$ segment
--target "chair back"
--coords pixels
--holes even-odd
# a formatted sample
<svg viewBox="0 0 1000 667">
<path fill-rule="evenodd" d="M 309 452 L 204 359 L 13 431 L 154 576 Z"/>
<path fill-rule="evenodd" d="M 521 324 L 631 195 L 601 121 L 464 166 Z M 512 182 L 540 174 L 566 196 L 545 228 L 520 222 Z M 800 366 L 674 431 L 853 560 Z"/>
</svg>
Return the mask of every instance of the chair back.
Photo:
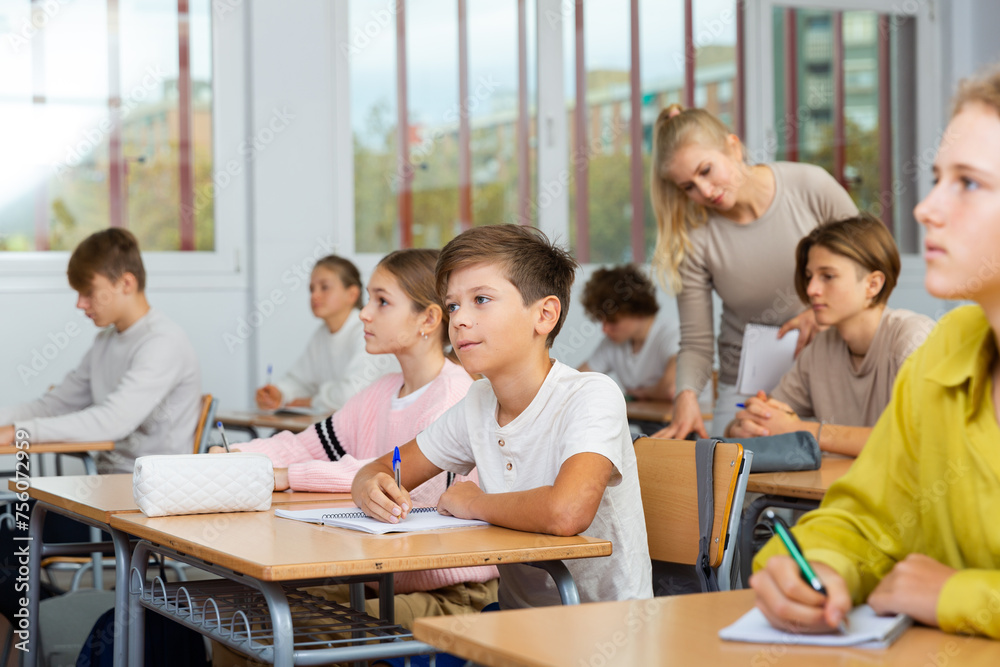
<svg viewBox="0 0 1000 667">
<path fill-rule="evenodd" d="M 697 565 L 700 534 L 698 499 L 698 484 L 694 441 L 641 438 L 634 443 L 650 554 L 652 559 L 691 565 Z M 752 453 L 744 450 L 739 443 L 720 443 L 716 445 L 713 464 L 714 514 L 712 523 L 710 565 L 717 570 L 720 590 L 731 590 L 733 581 L 730 574 L 737 545 L 737 535 Z"/>
<path fill-rule="evenodd" d="M 199 414 L 194 436 L 193 449 L 193 453 L 197 454 L 202 452 L 208 440 L 208 435 L 210 432 L 217 406 L 218 400 L 213 398 L 212 394 L 204 394 L 201 399 Z"/>
</svg>

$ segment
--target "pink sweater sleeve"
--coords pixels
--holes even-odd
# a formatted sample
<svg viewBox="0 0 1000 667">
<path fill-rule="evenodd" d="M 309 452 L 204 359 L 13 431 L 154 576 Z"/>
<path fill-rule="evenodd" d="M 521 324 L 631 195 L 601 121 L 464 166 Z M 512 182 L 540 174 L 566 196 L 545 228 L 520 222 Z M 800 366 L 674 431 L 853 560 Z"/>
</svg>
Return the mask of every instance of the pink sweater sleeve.
<svg viewBox="0 0 1000 667">
<path fill-rule="evenodd" d="M 349 454 L 336 461 L 313 461 L 298 463 L 288 466 L 288 474 L 290 486 L 293 491 L 308 492 L 349 492 L 356 473 L 365 465 L 375 459 L 356 459 Z"/>
<path fill-rule="evenodd" d="M 317 439 L 311 427 L 300 434 L 294 434 L 288 431 L 282 431 L 270 438 L 262 439 L 255 439 L 245 443 L 234 443 L 233 448 L 245 453 L 262 453 L 268 456 L 275 467 L 280 468 L 287 467 L 295 463 L 312 460 L 313 457 L 306 443 L 310 437 L 309 433 L 313 433 L 312 438 Z"/>
</svg>

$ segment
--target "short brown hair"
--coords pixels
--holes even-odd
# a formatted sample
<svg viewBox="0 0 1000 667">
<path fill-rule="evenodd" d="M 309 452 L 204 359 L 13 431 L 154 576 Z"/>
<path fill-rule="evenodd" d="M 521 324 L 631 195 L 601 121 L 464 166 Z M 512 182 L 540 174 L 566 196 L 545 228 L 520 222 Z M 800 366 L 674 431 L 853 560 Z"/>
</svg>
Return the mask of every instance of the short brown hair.
<svg viewBox="0 0 1000 667">
<path fill-rule="evenodd" d="M 342 257 L 335 255 L 328 255 L 316 261 L 313 271 L 318 268 L 324 268 L 335 273 L 338 277 L 345 288 L 349 288 L 355 286 L 359 288 L 359 295 L 352 307 L 358 309 L 363 308 L 363 287 L 359 271 L 355 265 L 350 261 Z"/>
<path fill-rule="evenodd" d="M 865 272 L 881 271 L 884 275 L 885 281 L 880 291 L 872 300 L 871 307 L 886 304 L 897 282 L 900 271 L 900 258 L 895 241 L 883 222 L 875 217 L 863 214 L 856 217 L 821 224 L 799 242 L 796 251 L 795 288 L 803 303 L 809 303 L 807 268 L 809 250 L 815 246 L 821 246 L 834 253 L 852 260 Z"/>
<path fill-rule="evenodd" d="M 636 264 L 628 264 L 609 268 L 602 268 L 595 271 L 584 287 L 582 304 L 589 317 L 596 321 L 613 321 L 622 316 L 653 316 L 659 311 L 654 284 Z"/>
<path fill-rule="evenodd" d="M 132 273 L 136 279 L 139 293 L 145 290 L 145 272 L 137 239 L 130 231 L 119 228 L 109 228 L 90 235 L 77 246 L 70 257 L 67 270 L 68 281 L 74 290 L 85 293 L 91 288 L 95 274 L 101 274 L 114 284 L 126 273 Z"/>
<path fill-rule="evenodd" d="M 551 347 L 565 320 L 570 301 L 570 293 L 578 264 L 568 251 L 552 243 L 544 233 L 533 227 L 511 224 L 477 226 L 458 235 L 444 247 L 438 259 L 436 271 L 437 292 L 442 304 L 447 292 L 448 281 L 452 272 L 478 264 L 497 264 L 506 278 L 519 290 L 525 307 L 548 296 L 554 296 L 560 300 L 561 310 L 557 323 L 546 339 L 546 346 Z"/>
<path fill-rule="evenodd" d="M 441 308 L 435 286 L 435 270 L 440 251 L 431 249 L 403 249 L 392 252 L 384 257 L 376 267 L 384 269 L 394 276 L 402 289 L 413 304 L 413 312 L 420 313 L 433 304 Z M 442 308 L 442 325 L 440 331 L 443 345 L 449 343 L 448 328 L 449 317 L 446 309 Z"/>
</svg>

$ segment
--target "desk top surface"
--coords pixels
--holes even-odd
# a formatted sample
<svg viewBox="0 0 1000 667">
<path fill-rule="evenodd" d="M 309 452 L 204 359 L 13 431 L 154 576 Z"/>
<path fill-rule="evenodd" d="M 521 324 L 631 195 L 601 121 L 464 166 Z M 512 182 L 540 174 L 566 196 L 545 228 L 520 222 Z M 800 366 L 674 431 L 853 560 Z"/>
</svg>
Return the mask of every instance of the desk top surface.
<svg viewBox="0 0 1000 667">
<path fill-rule="evenodd" d="M 855 459 L 851 457 L 829 456 L 823 455 L 820 470 L 806 471 L 763 473 L 749 474 L 747 491 L 787 497 L 821 500 L 830 486 L 847 472 Z"/>
<path fill-rule="evenodd" d="M 672 401 L 649 400 L 631 400 L 626 402 L 627 419 L 634 420 L 667 423 L 672 420 L 674 405 Z M 703 413 L 701 417 L 705 420 L 709 420 L 713 417 L 711 413 Z"/>
<path fill-rule="evenodd" d="M 99 441 L 95 442 L 33 442 L 27 447 L 19 449 L 13 444 L 0 446 L 0 455 L 11 455 L 16 454 L 20 451 L 24 451 L 30 454 L 57 453 L 83 453 L 95 451 L 109 451 L 114 449 L 114 441 Z"/>
<path fill-rule="evenodd" d="M 230 425 L 238 427 L 254 427 L 271 428 L 279 430 L 287 430 L 297 433 L 306 429 L 311 425 L 325 418 L 325 415 L 317 414 L 286 414 L 263 411 L 227 411 L 219 411 L 216 416 L 216 420 L 221 422 L 225 425 Z M 233 443 L 233 448 L 238 448 L 238 443 Z"/>
<path fill-rule="evenodd" d="M 730 592 L 663 597 L 648 600 L 599 603 L 417 619 L 414 628 L 416 638 L 464 658 L 491 667 L 562 665 L 695 665 L 703 667 L 742 665 L 764 665 L 771 667 L 911 666 L 929 664 L 1000 665 L 1000 642 L 947 634 L 925 627 L 910 628 L 890 649 L 829 648 L 729 642 L 718 639 L 718 630 L 730 624 L 753 606 L 754 594 L 748 590 Z"/>
<path fill-rule="evenodd" d="M 29 496 L 65 510 L 108 524 L 113 513 L 140 513 L 132 494 L 133 476 L 129 474 L 110 474 L 106 475 L 91 475 L 34 477 L 30 479 Z M 299 493 L 273 492 L 272 505 L 280 505 L 350 500 L 349 493 Z M 9 490 L 18 491 L 15 479 L 7 481 Z"/>
<path fill-rule="evenodd" d="M 265 581 L 280 581 L 431 569 L 604 556 L 611 554 L 611 542 L 583 536 L 561 537 L 521 532 L 493 526 L 378 535 L 275 517 L 272 511 L 149 518 L 141 514 L 117 514 L 111 517 L 111 526 L 130 534 Z M 315 503 L 312 507 L 354 506 L 349 500 L 339 502 Z"/>
</svg>

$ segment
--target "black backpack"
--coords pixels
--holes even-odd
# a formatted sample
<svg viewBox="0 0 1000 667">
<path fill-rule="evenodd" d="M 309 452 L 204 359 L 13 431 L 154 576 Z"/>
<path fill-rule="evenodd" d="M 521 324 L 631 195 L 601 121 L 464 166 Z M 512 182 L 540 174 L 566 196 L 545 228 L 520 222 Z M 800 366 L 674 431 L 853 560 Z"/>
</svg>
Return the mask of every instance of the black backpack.
<svg viewBox="0 0 1000 667">
<path fill-rule="evenodd" d="M 150 667 L 174 667 L 181 665 L 196 667 L 210 667 L 206 654 L 204 639 L 200 634 L 155 612 L 144 613 L 145 623 L 145 666 Z M 87 639 L 77 659 L 76 667 L 112 667 L 115 626 L 115 610 L 111 609 L 98 618 Z M 127 631 L 126 627 L 120 630 Z"/>
</svg>

